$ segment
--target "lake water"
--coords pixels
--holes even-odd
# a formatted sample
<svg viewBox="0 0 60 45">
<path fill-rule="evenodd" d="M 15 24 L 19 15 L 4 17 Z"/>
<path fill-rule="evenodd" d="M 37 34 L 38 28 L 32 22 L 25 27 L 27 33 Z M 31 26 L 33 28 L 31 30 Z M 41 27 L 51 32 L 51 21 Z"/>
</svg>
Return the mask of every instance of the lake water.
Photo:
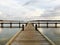
<svg viewBox="0 0 60 45">
<path fill-rule="evenodd" d="M 38 30 L 45 34 L 48 38 L 52 40 L 56 45 L 60 45 L 60 28 L 38 28 Z"/>
<path fill-rule="evenodd" d="M 38 28 L 40 32 L 41 31 L 43 33 L 50 39 L 57 45 L 60 45 L 60 28 Z M 15 35 L 17 31 L 18 33 L 18 31 L 22 29 L 20 28 L 0 28 L 0 45 L 4 45 L 10 40 L 8 39 L 12 39 L 10 38 Z M 11 26 L 9 25 L 5 25 L 4 23 L 4 26 Z M 13 24 L 13 26 L 19 26 L 14 24 Z M 42 26 L 47 26 L 43 24 Z M 51 25 L 50 25 L 48 26 L 53 26 Z M 60 26 L 59 24 L 58 26 Z M 54 24 L 53 25 L 54 27 Z M 3 43 L 2 44 L 2 42 L 3 42 Z"/>
<path fill-rule="evenodd" d="M 0 28 L 0 45 L 5 45 L 9 40 L 9 38 L 10 40 L 12 36 L 16 34 L 19 30 L 21 30 L 21 28 L 19 29 L 20 28 Z M 3 43 L 2 44 L 2 42 L 3 42 Z"/>
</svg>

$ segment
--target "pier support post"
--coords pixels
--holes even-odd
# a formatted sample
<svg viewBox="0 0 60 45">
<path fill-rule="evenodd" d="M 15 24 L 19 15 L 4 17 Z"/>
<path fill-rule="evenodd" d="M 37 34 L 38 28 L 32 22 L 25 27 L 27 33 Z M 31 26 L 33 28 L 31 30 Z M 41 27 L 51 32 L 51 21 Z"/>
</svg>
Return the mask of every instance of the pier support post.
<svg viewBox="0 0 60 45">
<path fill-rule="evenodd" d="M 35 28 L 38 32 L 37 28 L 37 24 L 36 23 Z"/>
<path fill-rule="evenodd" d="M 19 23 L 19 29 L 20 27 L 20 21 Z"/>
<path fill-rule="evenodd" d="M 48 21 L 47 23 L 47 29 L 48 27 Z"/>
<path fill-rule="evenodd" d="M 1 23 L 1 28 L 3 28 L 3 23 Z"/>
<path fill-rule="evenodd" d="M 10 28 L 12 28 L 12 23 L 10 23 Z"/>
<path fill-rule="evenodd" d="M 57 23 L 55 23 L 55 28 L 57 28 Z"/>
<path fill-rule="evenodd" d="M 24 25 L 22 23 L 22 31 L 24 31 Z"/>
</svg>

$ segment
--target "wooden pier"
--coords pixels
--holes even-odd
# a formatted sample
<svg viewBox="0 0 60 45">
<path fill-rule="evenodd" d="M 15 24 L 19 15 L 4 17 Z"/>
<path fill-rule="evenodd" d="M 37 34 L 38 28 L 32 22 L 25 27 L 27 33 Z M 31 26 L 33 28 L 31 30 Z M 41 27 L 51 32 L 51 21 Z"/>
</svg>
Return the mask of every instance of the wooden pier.
<svg viewBox="0 0 60 45">
<path fill-rule="evenodd" d="M 20 32 L 14 36 L 13 37 L 13 38 L 8 41 L 6 45 L 55 45 L 52 43 L 47 39 L 35 28 L 34 27 L 33 25 L 29 23 L 30 24 L 26 24 L 28 25 L 23 29 L 24 30 Z M 37 28 L 37 25 L 36 26 Z"/>
</svg>

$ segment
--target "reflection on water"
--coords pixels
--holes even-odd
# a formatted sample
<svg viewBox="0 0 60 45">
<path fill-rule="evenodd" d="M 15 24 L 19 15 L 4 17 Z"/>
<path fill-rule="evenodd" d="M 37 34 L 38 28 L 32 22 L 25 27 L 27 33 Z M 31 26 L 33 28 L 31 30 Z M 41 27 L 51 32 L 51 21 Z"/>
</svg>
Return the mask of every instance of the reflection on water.
<svg viewBox="0 0 60 45">
<path fill-rule="evenodd" d="M 57 45 L 60 45 L 60 28 L 38 28 L 40 32 L 41 31 L 43 33 L 49 38 Z"/>
<path fill-rule="evenodd" d="M 5 45 L 10 38 L 14 35 L 16 35 L 14 34 L 20 30 L 22 29 L 16 28 L 0 28 L 0 45 Z M 3 43 L 2 44 L 2 42 L 3 42 Z"/>
<path fill-rule="evenodd" d="M 0 34 L 2 32 L 2 28 L 0 28 Z"/>
</svg>

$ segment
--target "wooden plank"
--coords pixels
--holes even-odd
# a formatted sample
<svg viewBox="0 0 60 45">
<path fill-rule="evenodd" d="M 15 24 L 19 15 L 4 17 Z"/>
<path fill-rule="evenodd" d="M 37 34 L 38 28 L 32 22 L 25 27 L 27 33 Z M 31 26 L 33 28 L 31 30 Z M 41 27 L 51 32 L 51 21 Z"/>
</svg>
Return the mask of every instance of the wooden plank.
<svg viewBox="0 0 60 45">
<path fill-rule="evenodd" d="M 20 33 L 19 34 L 14 40 L 11 40 L 13 41 L 9 44 L 7 45 L 51 45 L 50 42 L 49 42 L 37 31 L 35 29 L 32 25 L 33 24 L 28 23 L 30 24 L 26 24 L 28 25 L 23 29 L 25 30 Z"/>
</svg>

